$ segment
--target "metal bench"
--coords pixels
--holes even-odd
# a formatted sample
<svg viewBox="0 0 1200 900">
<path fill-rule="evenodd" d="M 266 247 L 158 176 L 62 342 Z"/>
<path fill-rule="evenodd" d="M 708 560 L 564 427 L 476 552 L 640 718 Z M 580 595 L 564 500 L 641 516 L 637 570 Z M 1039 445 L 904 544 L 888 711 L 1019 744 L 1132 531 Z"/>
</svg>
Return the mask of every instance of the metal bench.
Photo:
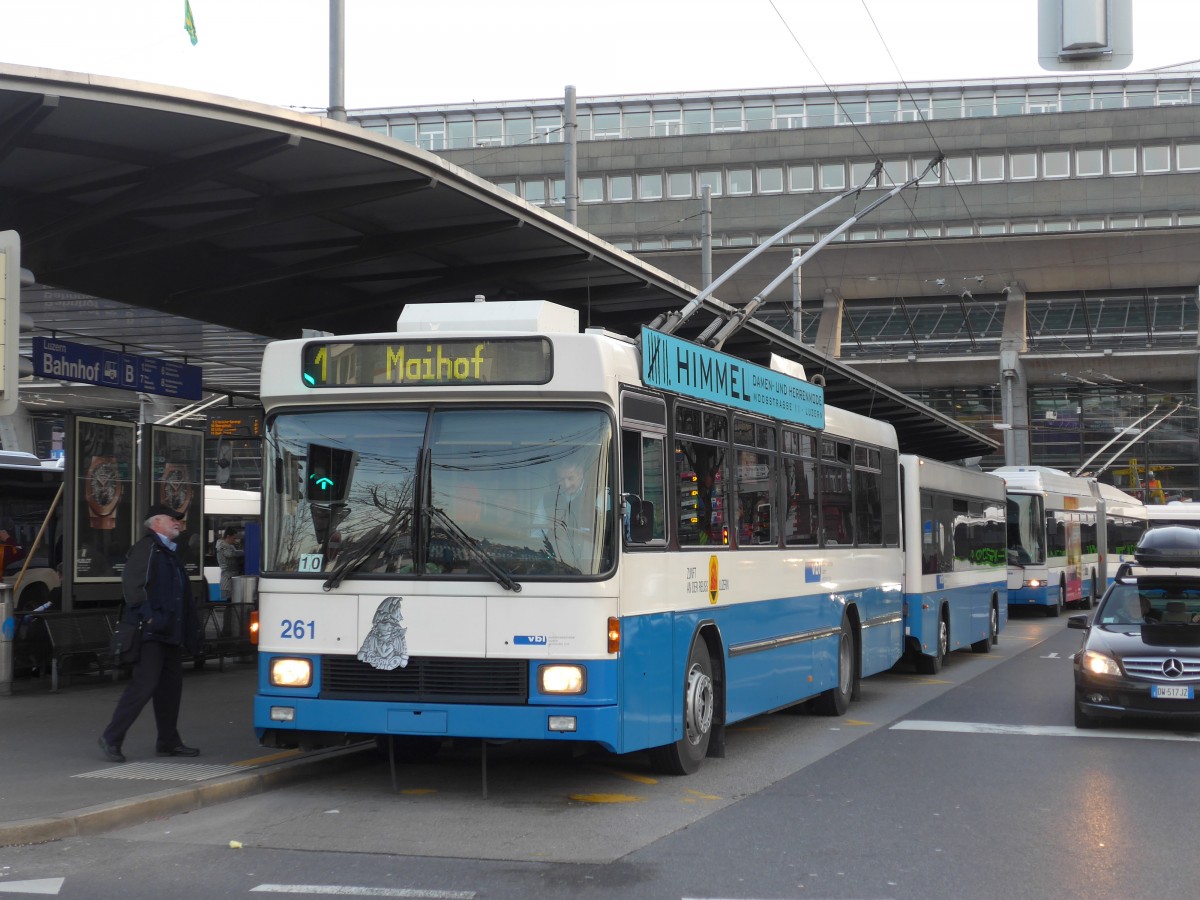
<svg viewBox="0 0 1200 900">
<path fill-rule="evenodd" d="M 111 656 L 110 643 L 117 614 L 115 610 L 102 609 L 55 613 L 45 613 L 35 617 L 44 629 L 50 645 L 51 691 L 57 691 L 61 680 L 67 685 L 74 668 L 64 664 L 84 660 L 89 669 L 93 668 L 101 675 L 110 670 L 115 681 L 118 667 Z"/>
</svg>

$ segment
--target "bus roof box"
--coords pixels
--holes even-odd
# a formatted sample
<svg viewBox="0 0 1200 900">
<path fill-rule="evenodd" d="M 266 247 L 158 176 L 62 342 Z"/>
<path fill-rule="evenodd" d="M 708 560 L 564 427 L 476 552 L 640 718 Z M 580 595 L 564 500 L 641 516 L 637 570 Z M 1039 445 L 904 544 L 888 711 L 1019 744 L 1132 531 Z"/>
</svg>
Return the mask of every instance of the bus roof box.
<svg viewBox="0 0 1200 900">
<path fill-rule="evenodd" d="M 579 314 L 577 310 L 546 301 L 530 301 L 464 302 L 421 304 L 407 304 L 402 310 L 397 322 L 398 333 L 412 334 L 468 332 L 560 333 L 579 334 Z"/>
<path fill-rule="evenodd" d="M 1200 567 L 1200 529 L 1186 526 L 1164 526 L 1146 531 L 1139 541 L 1135 551 L 1135 558 L 1138 564 L 1145 566 L 1180 567 Z"/>
</svg>

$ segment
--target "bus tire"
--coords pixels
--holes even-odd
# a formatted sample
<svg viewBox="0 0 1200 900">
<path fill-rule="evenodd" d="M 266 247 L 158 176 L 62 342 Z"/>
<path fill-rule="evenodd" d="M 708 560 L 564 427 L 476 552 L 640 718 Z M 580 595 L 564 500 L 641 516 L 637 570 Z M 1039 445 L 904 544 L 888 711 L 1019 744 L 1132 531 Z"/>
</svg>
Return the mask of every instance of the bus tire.
<svg viewBox="0 0 1200 900">
<path fill-rule="evenodd" d="M 984 639 L 972 643 L 971 648 L 972 652 L 977 653 L 989 653 L 993 644 L 998 640 L 998 611 L 995 604 L 990 604 L 988 634 Z"/>
<path fill-rule="evenodd" d="M 715 707 L 715 687 L 712 675 L 711 657 L 706 642 L 698 634 L 694 639 L 685 671 L 683 699 L 683 735 L 678 741 L 650 749 L 651 766 L 658 773 L 672 775 L 686 775 L 696 772 L 706 755 L 711 738 Z"/>
<path fill-rule="evenodd" d="M 1065 585 L 1060 583 L 1057 594 L 1056 603 L 1050 606 L 1044 608 L 1046 617 L 1059 617 L 1065 605 Z"/>
<path fill-rule="evenodd" d="M 855 674 L 854 641 L 848 617 L 844 613 L 838 640 L 838 685 L 826 691 L 816 697 L 813 702 L 813 708 L 818 714 L 828 716 L 842 716 L 848 709 L 855 685 Z"/>
<path fill-rule="evenodd" d="M 939 615 L 934 654 L 919 654 L 916 658 L 916 668 L 918 673 L 931 675 L 940 672 L 949 647 L 949 624 L 944 613 Z"/>
<path fill-rule="evenodd" d="M 990 622 L 991 624 L 991 631 L 990 638 L 993 646 L 998 645 L 999 637 L 999 599 L 994 595 L 992 599 L 992 606 Z"/>
</svg>

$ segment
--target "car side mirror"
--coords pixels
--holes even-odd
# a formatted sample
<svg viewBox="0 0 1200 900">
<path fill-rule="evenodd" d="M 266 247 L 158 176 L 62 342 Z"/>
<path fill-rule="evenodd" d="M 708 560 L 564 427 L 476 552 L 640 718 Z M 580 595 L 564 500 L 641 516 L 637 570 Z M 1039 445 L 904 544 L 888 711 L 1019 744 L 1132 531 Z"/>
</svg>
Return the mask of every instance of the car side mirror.
<svg viewBox="0 0 1200 900">
<path fill-rule="evenodd" d="M 1087 629 L 1089 626 L 1089 618 L 1087 614 L 1079 614 L 1069 616 L 1067 622 L 1067 627 L 1073 629 Z"/>
</svg>

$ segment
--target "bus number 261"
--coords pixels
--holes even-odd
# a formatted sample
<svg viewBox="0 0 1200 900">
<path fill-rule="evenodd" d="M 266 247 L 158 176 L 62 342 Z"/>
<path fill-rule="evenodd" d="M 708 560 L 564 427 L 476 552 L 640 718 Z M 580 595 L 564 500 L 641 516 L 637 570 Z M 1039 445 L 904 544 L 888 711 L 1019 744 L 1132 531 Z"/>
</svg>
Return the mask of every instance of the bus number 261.
<svg viewBox="0 0 1200 900">
<path fill-rule="evenodd" d="M 307 622 L 298 619 L 296 620 L 283 620 L 281 623 L 281 639 L 293 639 L 302 640 L 310 638 L 315 638 L 315 621 L 311 620 Z"/>
</svg>

